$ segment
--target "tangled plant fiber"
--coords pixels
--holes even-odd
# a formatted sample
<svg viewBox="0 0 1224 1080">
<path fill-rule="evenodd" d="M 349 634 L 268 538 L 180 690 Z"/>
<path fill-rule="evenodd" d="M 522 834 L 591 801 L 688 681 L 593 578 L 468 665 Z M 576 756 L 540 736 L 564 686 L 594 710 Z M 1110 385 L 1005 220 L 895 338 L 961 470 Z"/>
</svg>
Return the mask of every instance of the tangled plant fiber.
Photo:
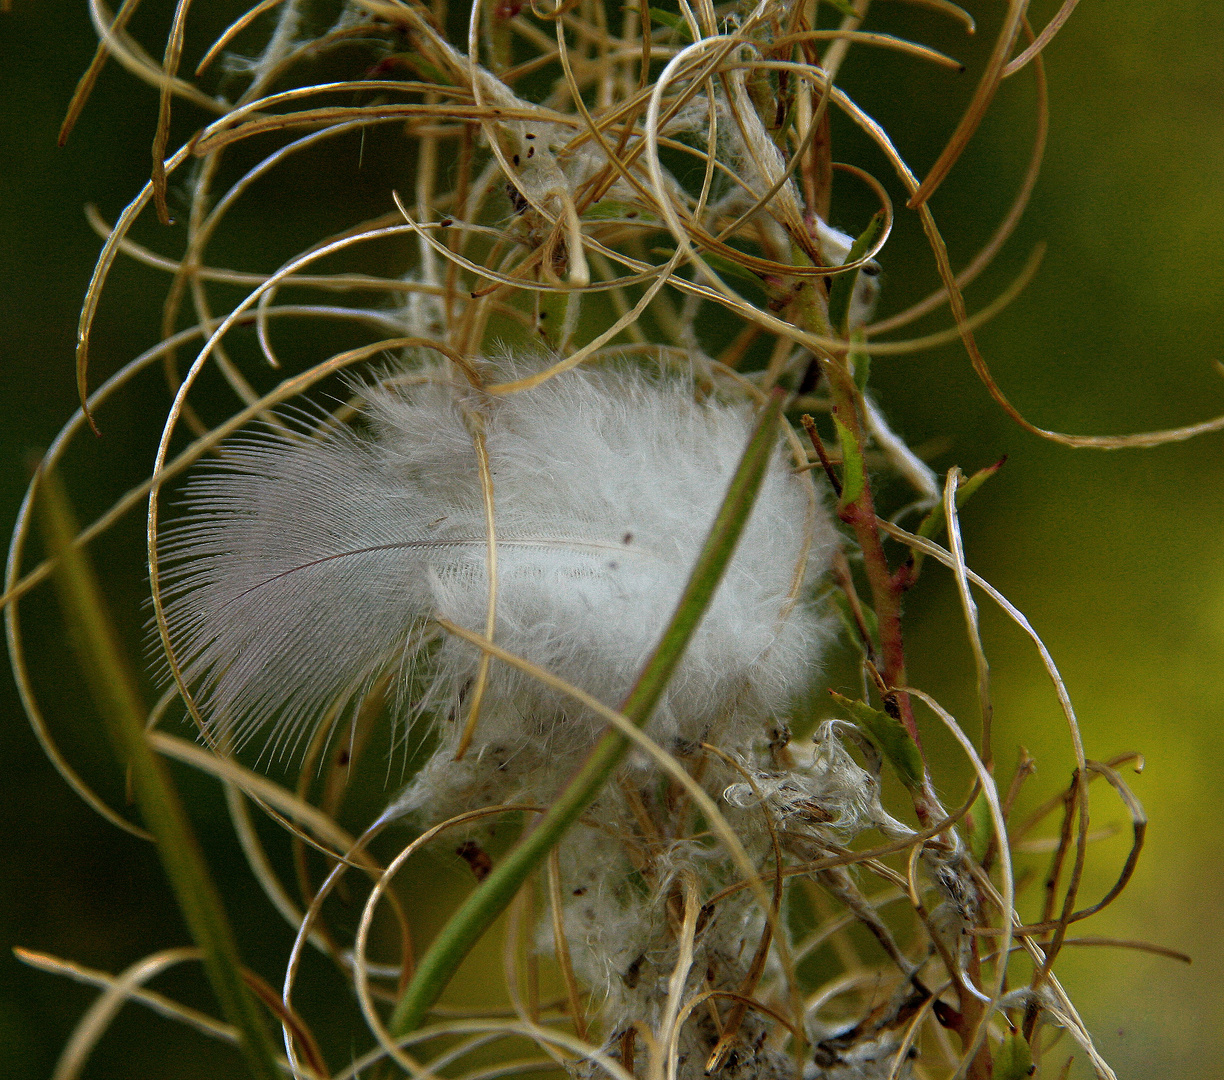
<svg viewBox="0 0 1224 1080">
<path fill-rule="evenodd" d="M 181 0 L 153 53 L 128 30 L 136 4 L 91 9 L 102 43 L 65 121 L 66 138 L 103 64 L 112 57 L 160 93 L 152 177 L 113 226 L 90 214 L 106 242 L 82 309 L 77 370 L 83 405 L 48 454 L 18 519 L 5 588 L 13 668 L 37 734 L 66 780 L 114 824 L 139 829 L 88 788 L 53 741 L 23 656 L 16 601 L 55 573 L 72 620 L 106 626 L 80 549 L 148 496 L 149 572 L 167 693 L 150 713 L 101 632 L 86 650 L 124 696 L 116 741 L 216 991 L 225 1024 L 142 989 L 148 977 L 196 953 L 159 952 L 119 977 L 24 952 L 26 961 L 109 988 L 67 1045 L 56 1080 L 76 1075 L 121 1001 L 142 1001 L 242 1048 L 254 1076 L 500 1078 L 529 1070 L 615 1080 L 886 1080 L 1067 1075 L 1056 1044 L 1066 1034 L 1103 1080 L 1113 1077 L 1052 969 L 1070 929 L 1122 892 L 1142 844 L 1145 817 L 1116 767 L 1087 759 L 1057 667 L 1022 615 L 965 564 L 956 510 L 995 470 L 937 475 L 891 428 L 870 384 L 871 359 L 960 339 L 990 395 L 1027 431 L 1075 446 L 1153 445 L 1224 426 L 1223 420 L 1122 438 L 1068 436 L 1038 428 L 1016 412 L 990 374 L 973 330 L 1018 293 L 1037 266 L 972 317 L 962 294 L 1009 238 L 1035 182 L 1046 130 L 1043 50 L 1075 3 L 1037 32 L 1011 0 L 969 106 L 921 183 L 882 127 L 837 84 L 848 51 L 887 50 L 955 71 L 956 59 L 889 33 L 869 0 L 762 0 L 754 4 L 473 3 L 465 13 L 405 0 L 266 0 L 193 55 L 194 12 Z M 1007 819 L 1030 765 L 996 784 L 989 676 L 972 589 L 995 601 L 1035 642 L 1067 719 L 1077 768 L 1071 785 L 1021 826 Z M 1031 160 L 1012 206 L 979 256 L 955 273 L 928 200 L 960 156 L 1004 78 L 1023 73 L 1037 86 L 1038 114 Z M 247 970 L 155 750 L 220 778 L 250 870 L 295 935 L 279 993 Z M 84 530 L 72 527 L 52 473 L 66 446 L 127 383 L 160 362 L 173 396 L 149 481 Z M 290 197 L 275 204 L 299 252 L 270 274 L 258 249 L 237 269 L 213 253 L 236 205 L 318 173 L 309 158 L 352 140 L 376 179 L 377 208 L 322 235 Z M 983 721 L 977 742 L 907 675 L 902 599 L 929 561 L 949 567 L 962 602 Z M 89 396 L 91 332 L 108 275 L 120 253 L 172 274 L 161 341 Z M 942 288 L 909 308 L 872 321 L 894 213 L 887 184 L 833 157 L 833 110 L 871 140 L 931 243 Z M 1080 906 L 1093 778 L 1103 778 L 1130 814 L 1135 842 L 1115 885 L 1098 903 Z M 428 846 L 471 867 L 478 884 L 419 957 L 406 915 L 432 887 L 396 877 Z M 349 993 L 315 994 L 362 1010 L 337 1072 L 296 1002 L 310 949 L 325 956 Z M 437 996 L 475 941 L 505 911 L 505 1009 L 491 997 L 447 1010 Z M 346 821 L 348 795 L 399 755 L 413 730 L 430 733 L 427 754 L 374 820 Z M 1058 809 L 1064 814 L 1043 896 L 1020 911 L 1012 856 L 1028 831 Z M 858 656 L 861 693 L 811 707 L 812 691 L 838 618 Z M 915 704 L 949 729 L 975 779 L 954 811 L 941 803 L 952 765 L 925 757 Z M 853 236 L 832 227 L 835 172 L 864 187 L 879 209 Z M 172 257 L 135 242 L 131 226 L 151 206 L 165 223 L 178 199 L 187 239 Z M 283 880 L 250 817 L 252 801 L 286 829 L 297 890 Z M 49 505 L 49 561 L 22 575 L 34 497 Z M 913 341 L 880 339 L 947 304 L 955 326 Z M 216 117 L 171 152 L 171 119 L 185 103 Z M 248 746 L 256 763 L 300 766 L 294 791 L 243 765 Z M 540 1053 L 484 1066 L 470 1056 L 501 1040 Z M 322 382 L 368 361 L 379 367 L 337 383 L 349 398 L 325 410 Z M 975 26 L 956 4 L 922 0 L 927 16 Z M 344 336 L 344 347 L 315 362 L 319 323 Z M 185 711 L 206 748 L 159 728 Z M 908 494 L 886 509 L 879 478 L 900 479 Z M 518 842 L 502 851 L 514 815 L 524 820 Z M 233 397 L 215 420 L 217 387 Z"/>
</svg>

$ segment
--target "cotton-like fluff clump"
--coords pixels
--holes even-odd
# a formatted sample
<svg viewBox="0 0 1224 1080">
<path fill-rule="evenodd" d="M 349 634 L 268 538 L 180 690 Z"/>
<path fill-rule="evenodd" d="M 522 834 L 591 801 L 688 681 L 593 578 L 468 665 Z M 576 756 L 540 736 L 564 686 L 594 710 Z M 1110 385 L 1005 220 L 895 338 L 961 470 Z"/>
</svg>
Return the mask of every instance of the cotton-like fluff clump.
<svg viewBox="0 0 1224 1080">
<path fill-rule="evenodd" d="M 746 404 L 696 403 L 691 382 L 620 370 L 569 372 L 521 393 L 493 397 L 428 372 L 419 384 L 367 386 L 364 431 L 324 421 L 305 429 L 262 428 L 224 445 L 221 461 L 199 470 L 186 486 L 187 518 L 167 530 L 161 544 L 170 643 L 207 722 L 242 743 L 263 734 L 273 750 L 288 752 L 390 672 L 401 722 L 426 713 L 440 718 L 442 751 L 456 744 L 482 654 L 473 645 L 439 630 L 437 615 L 483 635 L 488 605 L 488 541 L 474 430 L 483 427 L 492 479 L 497 541 L 496 643 L 616 706 L 623 699 L 670 619 L 750 434 L 754 415 Z M 656 713 L 650 731 L 663 742 L 690 741 L 779 712 L 810 683 L 825 631 L 811 603 L 812 580 L 824 570 L 836 535 L 806 476 L 795 475 L 780 444 L 727 573 Z M 501 661 L 493 661 L 473 749 L 461 764 L 441 751 L 405 795 L 404 808 L 501 800 L 512 777 L 533 774 L 540 795 L 551 794 L 549 770 L 568 768 L 602 728 L 602 720 Z"/>
<path fill-rule="evenodd" d="M 822 721 L 808 745 L 786 748 L 791 764 L 785 771 L 753 769 L 750 762 L 743 762 L 752 779 L 751 783 L 741 781 L 725 787 L 722 799 L 741 810 L 766 803 L 773 817 L 800 835 L 808 831 L 814 836 L 849 841 L 866 829 L 877 828 L 892 840 L 909 836 L 912 830 L 888 814 L 881 805 L 878 754 L 846 720 Z M 875 772 L 869 772 L 858 765 L 843 744 L 842 737 L 852 738 L 874 757 Z"/>
<path fill-rule="evenodd" d="M 741 878 L 720 850 L 691 840 L 675 841 L 650 853 L 631 852 L 619 833 L 631 835 L 632 826 L 614 795 L 601 800 L 594 815 L 604 828 L 579 825 L 560 849 L 564 932 L 575 976 L 590 990 L 588 1014 L 598 1017 L 606 1054 L 616 1054 L 622 1034 L 637 1022 L 656 1034 L 662 1029 L 680 958 L 677 936 L 678 899 L 684 879 L 697 883 L 702 898 Z M 705 910 L 696 925 L 681 1000 L 688 1001 L 707 990 L 736 993 L 745 985 L 766 920 L 751 891 L 742 889 Z M 695 1009 L 678 1033 L 676 1072 L 677 1080 L 698 1080 L 712 1074 L 721 1080 L 781 1080 L 795 1075 L 793 1057 L 764 1046 L 764 1028 L 755 1012 L 745 1016 L 733 1051 L 715 1073 L 704 1074 L 704 1066 L 722 1035 L 706 1008 Z M 574 1080 L 591 1080 L 605 1074 L 587 1062 L 578 1062 L 569 1067 Z M 764 870 L 768 841 L 747 842 L 751 861 Z M 541 952 L 553 952 L 552 926 L 543 926 Z M 729 821 L 738 830 L 746 815 L 732 811 Z"/>
</svg>

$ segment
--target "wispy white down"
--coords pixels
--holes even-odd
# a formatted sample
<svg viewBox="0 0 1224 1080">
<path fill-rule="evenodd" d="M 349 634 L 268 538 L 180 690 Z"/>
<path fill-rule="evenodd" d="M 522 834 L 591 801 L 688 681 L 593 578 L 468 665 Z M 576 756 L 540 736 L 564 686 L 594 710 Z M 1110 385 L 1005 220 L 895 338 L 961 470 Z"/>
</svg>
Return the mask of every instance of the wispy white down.
<svg viewBox="0 0 1224 1080">
<path fill-rule="evenodd" d="M 284 429 L 257 429 L 225 445 L 220 462 L 198 469 L 185 488 L 185 516 L 165 530 L 162 544 L 170 641 L 207 722 L 243 741 L 263 738 L 275 752 L 292 752 L 326 720 L 340 716 L 382 675 L 392 673 L 399 721 L 427 714 L 440 719 L 443 744 L 455 743 L 481 654 L 431 621 L 438 615 L 484 635 L 489 594 L 485 509 L 472 431 L 483 425 L 492 476 L 497 544 L 496 642 L 615 706 L 623 699 L 670 618 L 752 429 L 752 412 L 745 404 L 696 403 L 691 382 L 619 371 L 573 371 L 520 394 L 494 398 L 438 377 L 410 386 L 386 384 L 364 388 L 366 425 L 358 431 L 326 420 Z M 655 738 L 694 740 L 715 728 L 779 714 L 811 682 L 826 631 L 810 596 L 832 550 L 835 532 L 806 475 L 795 475 L 781 443 L 732 563 L 652 722 Z M 494 660 L 471 756 L 557 758 L 583 749 L 602 725 L 566 698 Z"/>
</svg>

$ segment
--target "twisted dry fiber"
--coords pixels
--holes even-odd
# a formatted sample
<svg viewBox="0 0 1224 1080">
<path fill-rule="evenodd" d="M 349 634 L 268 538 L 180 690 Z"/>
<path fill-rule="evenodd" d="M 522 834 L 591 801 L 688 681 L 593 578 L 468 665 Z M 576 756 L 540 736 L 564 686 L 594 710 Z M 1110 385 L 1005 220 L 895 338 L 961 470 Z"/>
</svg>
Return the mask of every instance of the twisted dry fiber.
<svg viewBox="0 0 1224 1080">
<path fill-rule="evenodd" d="M 440 737 L 435 752 L 357 846 L 402 814 L 432 825 L 380 871 L 352 951 L 323 905 L 351 863 L 334 863 L 317 890 L 303 846 L 297 898 L 280 882 L 234 787 L 230 806 L 251 867 L 275 906 L 351 980 L 377 1046 L 337 1077 L 358 1076 L 383 1054 L 419 1077 L 406 1057 L 440 1034 L 472 1035 L 430 1062 L 441 1071 L 490 1038 L 524 1033 L 577 1076 L 757 1080 L 803 1072 L 809 1080 L 894 1080 L 917 1047 L 924 1074 L 982 1079 L 1007 1070 L 1004 1017 L 1041 1058 L 1045 1022 L 1065 1026 L 1106 1079 L 1110 1074 L 1050 969 L 1069 925 L 1113 899 L 1133 868 L 1142 828 L 1117 884 L 1097 906 L 1077 905 L 1088 835 L 1088 781 L 1099 773 L 1128 801 L 1122 782 L 1085 757 L 1058 672 L 1034 635 L 1065 709 L 1080 772 L 1058 805 L 1066 812 L 1039 922 L 1015 926 L 1007 812 L 1026 771 L 1001 800 L 991 773 L 989 681 L 969 586 L 983 589 L 1029 633 L 1025 620 L 965 565 L 955 510 L 971 491 L 949 470 L 944 510 L 910 534 L 877 519 L 892 492 L 873 488 L 880 468 L 892 468 L 933 505 L 938 480 L 894 432 L 868 390 L 868 356 L 910 352 L 960 335 L 990 393 L 1026 427 L 1072 445 L 1123 446 L 1179 439 L 1224 422 L 1124 438 L 1070 437 L 1033 428 L 1008 405 L 971 333 L 1021 289 L 1029 274 L 970 319 L 961 295 L 1010 235 L 1037 176 L 1046 124 L 1041 52 L 1063 15 L 1013 60 L 1026 3 L 1012 0 L 969 110 L 923 184 L 884 131 L 838 84 L 843 60 L 887 48 L 955 70 L 956 60 L 886 33 L 888 5 L 795 2 L 612 4 L 597 1 L 472 3 L 466 36 L 440 3 L 348 0 L 327 12 L 307 0 L 263 0 L 215 40 L 190 78 L 196 10 L 179 0 L 160 65 L 129 28 L 130 0 L 114 15 L 92 4 L 103 42 L 64 133 L 109 55 L 161 91 L 153 176 L 108 235 L 81 317 L 77 378 L 87 387 L 90 330 L 109 271 L 120 251 L 172 275 L 160 345 L 101 388 L 57 442 L 50 460 L 131 374 L 161 360 L 175 395 L 152 478 L 84 532 L 92 538 L 150 491 L 152 581 L 172 668 L 218 742 L 304 758 L 298 797 L 208 750 L 191 762 L 300 822 L 336 817 L 386 693 L 399 728 L 428 719 Z M 548 861 L 550 921 L 524 889 L 511 907 L 506 986 L 517 1021 L 480 1001 L 480 1020 L 443 1019 L 393 1045 L 372 1002 L 412 978 L 414 949 L 404 934 L 399 964 L 365 962 L 365 933 L 393 872 L 426 843 L 450 836 L 478 874 L 511 861 L 482 850 L 485 823 L 507 810 L 552 813 L 582 757 L 621 705 L 670 618 L 752 427 L 747 401 L 785 392 L 791 423 L 810 410 L 837 448 L 814 447 L 840 485 L 840 512 L 859 547 L 837 537 L 803 460 L 777 450 L 736 555 L 629 765 L 573 819 Z M 972 135 L 1001 80 L 1026 67 L 1038 90 L 1037 136 L 1021 191 L 984 251 L 955 276 L 927 200 Z M 924 555 L 953 568 L 976 653 L 984 735 L 980 757 L 952 717 L 906 678 L 900 605 Z M 302 230 L 297 254 L 272 274 L 233 210 L 275 183 L 277 227 L 298 236 L 296 183 L 327 148 L 381 186 L 368 221 L 342 211 L 330 237 Z M 891 164 L 934 249 L 944 288 L 917 305 L 872 324 L 879 262 L 900 273 L 888 189 L 854 165 L 833 165 L 831 111 L 858 127 Z M 861 712 L 817 725 L 815 743 L 789 742 L 787 708 L 809 688 L 827 642 L 824 572 L 830 568 L 863 652 Z M 925 761 L 887 708 L 916 734 L 911 702 L 926 702 L 972 762 L 983 796 L 948 816 L 935 794 L 947 763 Z M 354 383 L 360 413 L 271 412 L 327 375 L 384 353 L 397 357 L 375 382 Z M 187 199 L 186 245 L 173 255 L 138 244 L 130 231 L 145 209 Z M 835 169 L 868 186 L 880 210 L 858 240 L 831 227 Z M 328 1075 L 306 1019 L 292 1015 L 300 950 L 294 948 L 283 992 L 288 1056 Z M 521 990 L 528 945 L 555 955 L 567 996 L 560 1012 Z M 306 318 L 354 334 L 349 348 L 311 366 L 308 339 L 281 340 L 281 326 Z M 214 427 L 197 384 L 215 371 L 245 408 Z M 958 325 L 910 342 L 878 339 L 947 302 Z M 183 98 L 219 117 L 171 153 L 171 114 Z M 239 329 L 251 323 L 261 358 L 296 373 L 264 397 Z M 29 690 L 14 610 L 9 642 L 35 728 L 71 782 Z M 920 831 L 880 792 L 886 758 L 907 783 Z M 47 576 L 49 562 L 19 580 L 23 523 L 6 587 L 15 598 Z M 1012 933 L 1035 960 L 1031 982 L 1005 962 Z M 212 450 L 168 508 L 158 494 Z M 933 18 L 972 19 L 944 0 L 921 0 Z M 920 553 L 899 568 L 884 532 Z M 180 375 L 174 351 L 199 338 L 203 346 Z M 178 459 L 168 449 L 182 426 L 199 437 Z M 660 377 L 629 365 L 658 362 L 693 375 Z M 365 256 L 375 244 L 395 249 L 393 270 Z M 320 302 L 319 292 L 354 294 L 346 305 Z M 85 1018 L 81 1047 L 105 1024 Z M 946 523 L 951 552 L 930 542 Z M 322 770 L 320 806 L 306 798 Z"/>
</svg>

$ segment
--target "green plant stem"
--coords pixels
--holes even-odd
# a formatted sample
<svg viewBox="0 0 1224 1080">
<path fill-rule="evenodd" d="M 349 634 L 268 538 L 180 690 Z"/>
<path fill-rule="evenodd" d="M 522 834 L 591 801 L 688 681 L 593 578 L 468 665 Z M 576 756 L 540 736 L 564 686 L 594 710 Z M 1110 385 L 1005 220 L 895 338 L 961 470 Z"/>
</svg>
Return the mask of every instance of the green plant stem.
<svg viewBox="0 0 1224 1080">
<path fill-rule="evenodd" d="M 834 415 L 842 442 L 844 471 L 851 456 L 861 473 L 851 491 L 843 471 L 843 488 L 838 505 L 838 516 L 852 528 L 861 550 L 877 619 L 879 643 L 884 667 L 883 677 L 888 687 L 908 686 L 901 622 L 902 599 L 906 586 L 904 578 L 891 572 L 883 547 L 873 503 L 870 480 L 862 466 L 866 446 L 861 391 L 843 356 L 815 353 L 830 387 Z M 922 784 L 911 791 L 915 813 L 923 827 L 946 816 L 932 788 L 909 694 L 897 692 L 884 695 L 884 708 L 902 724 L 918 750 L 923 767 Z M 813 287 L 806 284 L 796 295 L 794 306 L 800 324 L 822 336 L 832 336 L 826 305 Z M 985 1007 L 956 980 L 959 1009 L 949 1014 L 948 1022 L 966 1047 L 971 1043 Z M 992 1064 L 988 1045 L 984 1043 L 966 1069 L 966 1080 L 989 1080 Z M 969 978 L 978 981 L 979 961 L 975 948 L 969 964 Z M 814 444 L 819 441 L 809 417 L 804 420 Z"/>
<path fill-rule="evenodd" d="M 609 728 L 545 814 L 470 895 L 433 942 L 395 1008 L 389 1026 L 394 1037 L 402 1037 L 417 1028 L 473 945 L 508 905 L 531 872 L 538 867 L 573 822 L 592 803 L 627 753 L 631 741 L 617 730 Z M 639 728 L 647 723 L 698 624 L 705 613 L 749 517 L 776 446 L 782 395 L 775 391 L 760 418 L 669 625 L 619 710 Z"/>
<path fill-rule="evenodd" d="M 252 1075 L 260 1080 L 278 1080 L 277 1051 L 260 1008 L 243 979 L 243 969 L 232 930 L 185 811 L 162 761 L 154 754 L 145 736 L 146 709 L 109 614 L 91 562 L 85 550 L 72 544 L 79 529 L 61 481 L 53 470 L 40 474 L 39 511 L 48 556 L 56 560 L 54 579 L 70 636 L 120 763 L 129 771 L 133 792 L 145 824 L 153 835 L 165 871 L 191 935 L 203 953 L 204 966 L 225 1018 L 239 1030 L 241 1048 Z"/>
<path fill-rule="evenodd" d="M 878 624 L 879 639 L 887 684 L 894 687 L 908 685 L 901 625 L 901 591 L 894 583 L 877 526 L 870 481 L 865 472 L 851 499 L 844 492 L 838 506 L 839 517 L 853 529 L 862 553 Z M 816 356 L 830 388 L 834 416 L 844 429 L 859 462 L 863 461 L 866 444 L 861 407 L 861 393 L 843 359 L 819 352 Z M 799 324 L 821 336 L 832 336 L 826 306 L 813 285 L 805 284 L 796 295 L 795 306 Z M 905 693 L 896 693 L 884 702 L 887 709 L 895 708 L 899 719 L 921 753 L 921 741 L 910 699 Z"/>
<path fill-rule="evenodd" d="M 870 481 L 864 469 L 861 484 L 856 484 L 852 495 L 848 485 L 838 505 L 839 517 L 852 527 L 859 544 L 877 618 L 879 642 L 884 666 L 883 677 L 889 688 L 908 685 L 901 624 L 902 597 L 906 587 L 902 578 L 893 575 L 884 552 L 873 504 Z M 861 394 L 850 372 L 834 357 L 820 358 L 832 391 L 833 413 L 843 440 L 843 460 L 853 453 L 861 464 L 866 441 L 862 423 Z M 888 714 L 899 720 L 917 748 L 922 767 L 921 783 L 910 788 L 915 812 L 923 827 L 946 816 L 931 786 L 910 696 L 902 692 L 884 694 L 883 703 Z M 970 1044 L 984 1013 L 984 1005 L 956 980 L 959 1010 L 949 1014 L 948 1022 L 966 1047 Z M 967 1067 L 966 1080 L 989 1080 L 992 1064 L 987 1042 L 983 1044 Z M 980 963 L 975 947 L 966 973 L 975 983 L 979 981 Z M 815 444 L 818 439 L 809 417 L 803 419 Z"/>
<path fill-rule="evenodd" d="M 873 607 L 877 617 L 884 679 L 890 687 L 905 686 L 908 682 L 901 626 L 901 592 L 895 588 L 878 529 L 870 482 L 865 479 L 854 498 L 839 506 L 839 517 L 853 529 L 864 558 L 864 568 L 872 594 Z M 838 364 L 838 377 L 830 378 L 833 400 L 833 415 L 849 433 L 861 457 L 866 442 L 857 397 L 857 389 L 845 371 Z M 903 693 L 892 695 L 894 702 L 885 701 L 886 708 L 895 703 L 898 718 L 921 751 L 921 741 L 909 696 Z"/>
</svg>

